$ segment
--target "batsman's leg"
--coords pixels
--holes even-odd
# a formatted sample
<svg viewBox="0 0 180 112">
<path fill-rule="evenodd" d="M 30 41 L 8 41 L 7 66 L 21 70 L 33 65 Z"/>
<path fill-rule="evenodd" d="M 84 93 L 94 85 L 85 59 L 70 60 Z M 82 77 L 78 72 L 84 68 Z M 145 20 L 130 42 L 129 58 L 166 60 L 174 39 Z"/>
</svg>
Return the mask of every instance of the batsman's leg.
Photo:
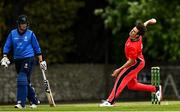
<svg viewBox="0 0 180 112">
<path fill-rule="evenodd" d="M 27 77 L 25 73 L 21 72 L 20 72 L 17 77 L 17 104 L 21 104 L 22 107 L 25 107 L 26 100 L 28 89 L 27 91 L 27 86 L 28 82 L 27 81 Z"/>
<path fill-rule="evenodd" d="M 40 102 L 37 98 L 35 92 L 35 90 L 31 83 L 31 75 L 33 70 L 34 64 L 34 58 L 28 58 L 30 59 L 26 60 L 26 63 L 28 63 L 28 70 L 25 72 L 27 72 L 28 84 L 28 96 L 27 97 L 31 105 L 32 107 L 32 105 L 36 105 L 40 103 Z"/>
<path fill-rule="evenodd" d="M 28 87 L 28 96 L 27 97 L 31 105 L 33 104 L 38 105 L 40 102 L 36 96 L 35 91 L 35 90 L 31 84 L 29 84 Z"/>
</svg>

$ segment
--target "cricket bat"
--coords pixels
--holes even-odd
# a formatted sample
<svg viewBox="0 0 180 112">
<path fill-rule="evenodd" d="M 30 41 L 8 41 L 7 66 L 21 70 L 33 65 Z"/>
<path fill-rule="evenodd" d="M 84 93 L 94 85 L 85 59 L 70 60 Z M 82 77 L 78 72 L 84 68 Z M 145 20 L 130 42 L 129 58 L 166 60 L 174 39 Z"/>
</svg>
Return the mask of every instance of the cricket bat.
<svg viewBox="0 0 180 112">
<path fill-rule="evenodd" d="M 51 107 L 55 107 L 56 105 L 54 101 L 53 97 L 50 86 L 49 82 L 46 77 L 45 71 L 42 69 L 41 69 L 43 76 L 44 83 L 46 95 L 48 99 L 48 101 Z"/>
</svg>

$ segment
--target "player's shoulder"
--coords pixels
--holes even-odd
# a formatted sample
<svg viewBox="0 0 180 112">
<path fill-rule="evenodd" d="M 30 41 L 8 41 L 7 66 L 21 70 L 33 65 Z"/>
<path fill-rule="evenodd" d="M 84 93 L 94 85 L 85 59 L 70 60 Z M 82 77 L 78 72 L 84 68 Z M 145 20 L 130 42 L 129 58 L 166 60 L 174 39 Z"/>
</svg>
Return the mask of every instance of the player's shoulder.
<svg viewBox="0 0 180 112">
<path fill-rule="evenodd" d="M 10 33 L 14 33 L 17 32 L 17 28 L 15 28 L 11 30 Z"/>
<path fill-rule="evenodd" d="M 27 34 L 31 35 L 35 35 L 33 31 L 32 30 L 28 28 L 26 32 L 27 32 Z"/>
<path fill-rule="evenodd" d="M 32 33 L 34 32 L 30 29 L 27 29 L 27 32 Z"/>
<path fill-rule="evenodd" d="M 15 28 L 11 30 L 9 34 L 15 36 L 13 35 L 18 35 L 18 31 L 17 28 Z"/>
</svg>

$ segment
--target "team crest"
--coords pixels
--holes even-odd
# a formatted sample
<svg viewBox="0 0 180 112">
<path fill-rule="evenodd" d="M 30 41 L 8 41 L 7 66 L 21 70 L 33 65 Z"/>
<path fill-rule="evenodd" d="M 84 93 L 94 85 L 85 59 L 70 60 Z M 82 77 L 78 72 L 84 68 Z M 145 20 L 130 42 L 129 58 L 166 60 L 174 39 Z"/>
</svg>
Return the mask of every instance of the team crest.
<svg viewBox="0 0 180 112">
<path fill-rule="evenodd" d="M 24 38 L 24 41 L 28 41 L 28 37 L 26 35 Z"/>
<path fill-rule="evenodd" d="M 24 68 L 28 68 L 28 64 L 26 63 L 25 62 Z"/>
</svg>

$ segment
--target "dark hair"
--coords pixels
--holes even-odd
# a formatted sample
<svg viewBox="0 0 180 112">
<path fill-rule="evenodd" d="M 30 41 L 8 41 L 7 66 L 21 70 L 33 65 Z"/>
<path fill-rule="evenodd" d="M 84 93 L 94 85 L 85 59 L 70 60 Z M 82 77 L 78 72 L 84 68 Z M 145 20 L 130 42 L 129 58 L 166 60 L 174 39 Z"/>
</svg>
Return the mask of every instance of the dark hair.
<svg viewBox="0 0 180 112">
<path fill-rule="evenodd" d="M 20 24 L 28 24 L 28 20 L 26 15 L 20 15 L 17 20 L 17 22 L 18 26 Z"/>
<path fill-rule="evenodd" d="M 136 34 L 143 36 L 144 36 L 145 33 L 147 29 L 144 25 L 143 23 L 138 23 L 136 26 L 136 28 L 140 31 Z"/>
</svg>

